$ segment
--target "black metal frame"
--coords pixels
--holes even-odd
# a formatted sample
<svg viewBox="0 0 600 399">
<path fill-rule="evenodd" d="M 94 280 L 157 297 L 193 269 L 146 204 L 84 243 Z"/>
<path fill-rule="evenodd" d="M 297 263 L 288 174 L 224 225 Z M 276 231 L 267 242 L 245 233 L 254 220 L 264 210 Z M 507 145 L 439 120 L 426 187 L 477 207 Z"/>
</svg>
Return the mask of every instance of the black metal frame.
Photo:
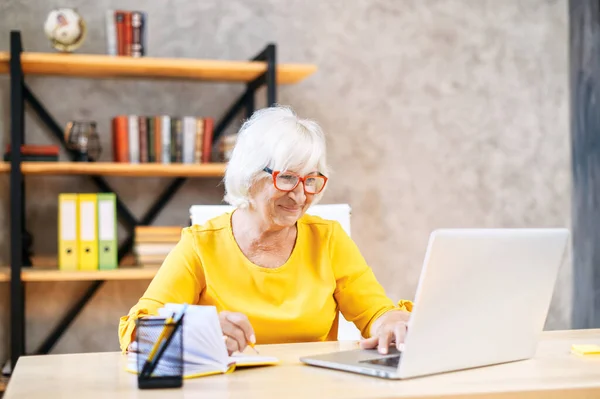
<svg viewBox="0 0 600 399">
<path fill-rule="evenodd" d="M 21 63 L 22 44 L 20 31 L 10 31 L 11 138 L 10 206 L 11 222 L 11 280 L 10 284 L 11 318 L 10 326 L 11 352 L 11 370 L 21 356 L 25 354 L 25 304 L 24 285 L 21 279 L 21 267 L 31 266 L 30 253 L 31 238 L 26 230 L 24 178 L 21 169 L 22 158 L 19 149 L 25 141 L 24 128 L 24 107 L 26 102 L 64 147 L 65 143 L 62 129 L 25 83 Z M 248 83 L 245 90 L 229 109 L 215 127 L 214 142 L 218 139 L 237 114 L 244 109 L 247 118 L 255 111 L 255 92 L 263 85 L 267 86 L 267 106 L 276 105 L 276 45 L 268 44 L 252 61 L 265 61 L 267 65 L 266 71 L 254 80 Z M 186 177 L 178 177 L 163 191 L 141 220 L 137 220 L 117 195 L 117 214 L 128 226 L 129 235 L 120 247 L 118 253 L 119 262 L 132 248 L 135 227 L 141 225 L 149 225 L 185 182 Z M 102 279 L 93 282 L 85 293 L 74 304 L 34 354 L 48 354 L 53 347 L 104 282 Z M 101 192 L 114 192 L 101 176 L 90 176 Z M 68 150 L 71 160 L 75 160 L 76 153 Z"/>
</svg>

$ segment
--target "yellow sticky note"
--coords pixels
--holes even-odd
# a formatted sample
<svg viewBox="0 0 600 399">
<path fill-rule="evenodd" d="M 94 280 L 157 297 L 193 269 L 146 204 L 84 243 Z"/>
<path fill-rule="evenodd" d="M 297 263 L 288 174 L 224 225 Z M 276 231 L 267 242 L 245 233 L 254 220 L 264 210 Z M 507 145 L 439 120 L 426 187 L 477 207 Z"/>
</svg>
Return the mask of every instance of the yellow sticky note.
<svg viewBox="0 0 600 399">
<path fill-rule="evenodd" d="M 583 356 L 592 355 L 600 355 L 600 345 L 592 344 L 573 344 L 571 348 L 571 352 L 577 355 Z"/>
</svg>

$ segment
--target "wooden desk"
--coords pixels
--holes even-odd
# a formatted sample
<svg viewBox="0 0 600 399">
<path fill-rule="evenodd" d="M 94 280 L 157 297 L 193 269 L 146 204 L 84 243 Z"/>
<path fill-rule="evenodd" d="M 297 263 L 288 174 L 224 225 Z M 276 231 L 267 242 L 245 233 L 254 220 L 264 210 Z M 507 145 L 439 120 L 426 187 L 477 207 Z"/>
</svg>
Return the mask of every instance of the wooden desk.
<svg viewBox="0 0 600 399">
<path fill-rule="evenodd" d="M 124 371 L 125 357 L 119 353 L 101 353 L 35 356 L 21 358 L 9 383 L 4 399 L 25 398 L 171 398 L 286 398 L 307 397 L 312 399 L 323 398 L 453 398 L 542 398 L 546 399 L 569 398 L 600 398 L 600 358 L 584 358 L 569 354 L 571 343 L 600 343 L 600 329 L 571 331 L 545 332 L 535 359 L 402 381 L 394 381 L 302 365 L 298 360 L 299 356 L 350 348 L 354 344 L 338 342 L 260 346 L 261 354 L 278 356 L 282 361 L 281 365 L 251 369 L 240 369 L 229 375 L 219 375 L 184 381 L 183 389 L 142 391 L 137 389 L 136 376 Z"/>
</svg>

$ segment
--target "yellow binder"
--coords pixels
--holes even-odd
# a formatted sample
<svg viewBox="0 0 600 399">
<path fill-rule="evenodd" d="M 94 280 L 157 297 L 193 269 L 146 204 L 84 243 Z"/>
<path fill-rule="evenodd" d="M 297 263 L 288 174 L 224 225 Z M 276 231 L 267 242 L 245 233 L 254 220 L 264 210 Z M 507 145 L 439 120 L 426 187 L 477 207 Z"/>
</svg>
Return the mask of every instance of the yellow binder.
<svg viewBox="0 0 600 399">
<path fill-rule="evenodd" d="M 79 250 L 79 270 L 98 270 L 98 259 L 97 214 L 97 194 L 78 194 L 78 200 L 79 222 L 78 226 Z"/>
<path fill-rule="evenodd" d="M 78 265 L 77 230 L 78 212 L 77 207 L 78 203 L 77 194 L 65 193 L 59 194 L 58 215 L 58 268 L 61 270 L 78 270 Z"/>
</svg>

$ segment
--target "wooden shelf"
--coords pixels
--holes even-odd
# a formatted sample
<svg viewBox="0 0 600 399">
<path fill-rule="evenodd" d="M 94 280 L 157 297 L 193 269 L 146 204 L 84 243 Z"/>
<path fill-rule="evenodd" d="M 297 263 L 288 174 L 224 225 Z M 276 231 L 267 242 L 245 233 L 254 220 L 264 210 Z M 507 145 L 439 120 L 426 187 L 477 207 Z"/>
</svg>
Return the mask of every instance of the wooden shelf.
<svg viewBox="0 0 600 399">
<path fill-rule="evenodd" d="M 149 163 L 136 164 L 122 163 L 97 162 L 23 162 L 21 168 L 23 173 L 29 175 L 93 175 L 116 176 L 143 177 L 221 177 L 225 174 L 226 163 L 191 164 L 171 164 Z M 7 173 L 11 170 L 10 163 L 0 162 L 0 173 Z"/>
<path fill-rule="evenodd" d="M 42 75 L 99 78 L 160 78 L 205 80 L 209 81 L 248 82 L 255 79 L 267 70 L 266 62 L 250 61 L 206 60 L 179 58 L 161 58 L 143 57 L 139 58 L 90 54 L 71 54 L 49 53 L 23 52 L 21 56 L 22 69 L 25 75 Z M 301 81 L 315 72 L 317 68 L 311 64 L 277 64 L 277 84 L 293 84 Z M 0 52 L 0 73 L 9 73 L 9 62 L 10 56 L 8 52 Z"/>
<path fill-rule="evenodd" d="M 21 273 L 22 280 L 26 282 L 74 281 L 112 280 L 139 280 L 152 279 L 158 270 L 158 266 L 150 267 L 125 267 L 114 270 L 82 271 L 64 271 L 53 268 L 24 268 Z M 0 282 L 6 282 L 10 281 L 10 271 L 9 267 L 0 267 Z"/>
</svg>

